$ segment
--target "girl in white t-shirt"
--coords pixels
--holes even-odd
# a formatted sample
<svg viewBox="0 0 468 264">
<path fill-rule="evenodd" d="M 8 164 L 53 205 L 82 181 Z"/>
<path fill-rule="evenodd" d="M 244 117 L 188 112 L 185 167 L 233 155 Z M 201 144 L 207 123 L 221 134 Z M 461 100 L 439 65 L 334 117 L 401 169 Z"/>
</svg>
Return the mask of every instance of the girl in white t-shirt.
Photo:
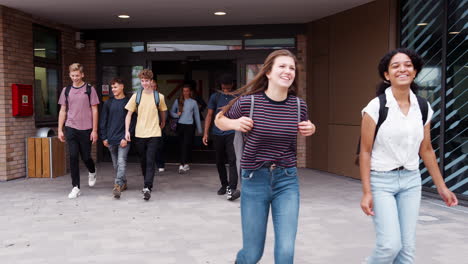
<svg viewBox="0 0 468 264">
<path fill-rule="evenodd" d="M 434 112 L 428 103 L 427 120 L 423 125 L 422 115 L 416 94 L 418 86 L 414 83 L 414 79 L 421 70 L 423 63 L 419 55 L 408 49 L 400 48 L 387 53 L 381 60 L 378 68 L 380 76 L 383 80 L 377 91 L 377 96 L 385 93 L 388 115 L 380 127 L 374 141 L 374 136 L 379 116 L 379 98 L 374 98 L 362 111 L 361 140 L 359 161 L 363 192 L 361 207 L 365 214 L 373 216 L 376 235 L 376 246 L 368 261 L 372 264 L 389 263 L 414 263 L 415 233 L 421 197 L 421 177 L 419 169 L 419 155 L 423 160 L 425 165 L 431 175 L 440 195 L 448 206 L 455 206 L 458 202 L 456 197 L 446 186 L 439 169 L 431 143 L 430 132 L 430 120 Z"/>
</svg>

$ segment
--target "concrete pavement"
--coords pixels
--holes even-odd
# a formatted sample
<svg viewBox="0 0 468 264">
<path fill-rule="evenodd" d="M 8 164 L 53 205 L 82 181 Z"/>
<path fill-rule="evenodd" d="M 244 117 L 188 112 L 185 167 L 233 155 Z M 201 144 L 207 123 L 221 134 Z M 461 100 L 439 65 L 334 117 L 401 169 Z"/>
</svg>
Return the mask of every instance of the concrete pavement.
<svg viewBox="0 0 468 264">
<path fill-rule="evenodd" d="M 112 197 L 113 171 L 110 163 L 100 163 L 97 184 L 94 188 L 87 187 L 87 175 L 82 167 L 82 196 L 74 200 L 66 198 L 71 188 L 71 181 L 68 175 L 53 179 L 22 179 L 0 183 L 0 264 L 74 263 L 179 264 L 216 264 L 233 263 L 236 253 L 241 246 L 241 237 L 239 200 L 232 202 L 226 201 L 225 196 L 216 195 L 219 183 L 215 165 L 193 165 L 190 174 L 177 175 L 175 165 L 169 165 L 166 172 L 156 175 L 156 189 L 150 201 L 145 202 L 141 196 L 142 180 L 138 164 L 132 163 L 128 166 L 129 188 L 118 201 Z M 360 181 L 309 169 L 300 169 L 301 193 L 300 221 L 296 246 L 295 264 L 324 263 L 361 263 L 372 251 L 374 240 L 372 220 L 361 212 L 359 204 L 361 194 Z M 438 200 L 424 197 L 421 205 L 420 218 L 417 230 L 417 249 L 416 264 L 447 264 L 468 263 L 468 211 L 466 207 L 447 208 Z M 274 263 L 273 258 L 274 237 L 270 218 L 268 234 L 262 264 Z"/>
</svg>

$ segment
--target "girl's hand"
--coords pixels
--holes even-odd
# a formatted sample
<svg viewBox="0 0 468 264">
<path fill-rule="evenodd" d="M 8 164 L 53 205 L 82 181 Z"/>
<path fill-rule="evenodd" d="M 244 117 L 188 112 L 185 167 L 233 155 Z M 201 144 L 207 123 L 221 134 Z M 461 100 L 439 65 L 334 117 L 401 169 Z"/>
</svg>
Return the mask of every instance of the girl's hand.
<svg viewBox="0 0 468 264">
<path fill-rule="evenodd" d="M 298 128 L 299 132 L 302 136 L 310 136 L 314 134 L 316 130 L 316 128 L 314 124 L 309 120 L 307 121 L 303 121 L 298 124 Z"/>
<path fill-rule="evenodd" d="M 244 117 L 244 116 L 240 118 L 235 120 L 236 122 L 235 130 L 243 132 L 247 132 L 251 130 L 252 130 L 254 124 L 252 119 L 247 117 Z"/>
<path fill-rule="evenodd" d="M 373 201 L 372 194 L 370 193 L 366 194 L 363 194 L 361 201 L 361 208 L 364 213 L 369 216 L 373 216 L 375 215 L 373 209 Z"/>
<path fill-rule="evenodd" d="M 454 193 L 450 191 L 447 187 L 442 187 L 444 188 L 437 189 L 437 190 L 439 194 L 442 198 L 447 206 L 449 206 L 449 207 L 458 205 L 458 201 L 457 198 Z"/>
</svg>

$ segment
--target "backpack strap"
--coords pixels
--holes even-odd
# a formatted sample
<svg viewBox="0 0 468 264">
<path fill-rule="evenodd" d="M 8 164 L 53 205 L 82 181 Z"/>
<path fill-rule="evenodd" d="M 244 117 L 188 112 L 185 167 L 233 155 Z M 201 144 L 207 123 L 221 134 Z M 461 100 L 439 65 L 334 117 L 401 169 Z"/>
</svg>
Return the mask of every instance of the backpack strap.
<svg viewBox="0 0 468 264">
<path fill-rule="evenodd" d="M 387 117 L 388 113 L 388 107 L 386 107 L 386 101 L 387 103 L 386 94 L 384 93 L 378 96 L 379 102 L 379 114 L 378 123 L 377 121 L 374 137 L 374 141 L 375 141 L 378 131 L 380 127 Z"/>
<path fill-rule="evenodd" d="M 91 96 L 92 90 L 91 92 L 92 85 L 88 83 L 86 85 L 86 93 L 88 96 L 89 104 L 91 108 Z"/>
<path fill-rule="evenodd" d="M 299 97 L 296 97 L 297 101 L 297 122 L 300 123 L 301 121 L 301 103 Z"/>
<path fill-rule="evenodd" d="M 142 88 L 141 88 L 137 90 L 136 96 L 136 100 L 137 110 L 139 106 L 139 103 L 140 105 L 143 90 Z M 159 93 L 158 91 L 154 91 L 153 94 L 155 102 L 157 109 L 159 106 L 160 100 Z"/>
<path fill-rule="evenodd" d="M 68 107 L 69 109 L 68 104 L 69 106 L 68 100 L 69 94 L 72 87 L 73 86 L 69 85 L 65 88 L 65 104 L 66 102 L 67 111 L 68 113 Z"/>
<path fill-rule="evenodd" d="M 387 102 L 385 93 L 382 94 L 378 96 L 379 102 L 379 117 L 376 126 L 374 136 L 374 143 L 376 138 L 378 131 L 380 127 L 387 117 L 388 113 L 388 107 L 386 107 L 386 102 Z M 357 146 L 356 155 L 360 155 L 360 145 L 361 137 L 359 137 L 359 140 Z M 359 165 L 359 159 L 358 161 L 359 156 L 358 156 L 355 161 L 355 165 Z"/>
<path fill-rule="evenodd" d="M 141 101 L 142 94 L 142 90 L 141 88 L 137 90 L 136 96 L 136 100 L 137 110 L 138 108 L 138 107 Z"/>
<path fill-rule="evenodd" d="M 154 97 L 155 103 L 157 108 L 159 108 L 160 99 L 159 94 L 159 92 L 155 90 L 154 93 Z"/>
<path fill-rule="evenodd" d="M 428 104 L 426 99 L 420 96 L 416 95 L 418 103 L 422 116 L 423 127 L 426 123 L 428 118 Z"/>
<path fill-rule="evenodd" d="M 86 91 L 85 93 L 87 94 L 89 102 L 89 106 L 91 107 L 91 101 L 92 85 L 88 83 L 86 83 Z M 72 85 L 68 85 L 65 89 L 65 98 L 67 109 L 68 112 L 68 99 L 71 88 L 72 90 Z"/>
<path fill-rule="evenodd" d="M 251 118 L 253 118 L 254 102 L 254 95 L 251 95 L 251 104 L 249 114 L 249 118 L 253 119 Z"/>
</svg>

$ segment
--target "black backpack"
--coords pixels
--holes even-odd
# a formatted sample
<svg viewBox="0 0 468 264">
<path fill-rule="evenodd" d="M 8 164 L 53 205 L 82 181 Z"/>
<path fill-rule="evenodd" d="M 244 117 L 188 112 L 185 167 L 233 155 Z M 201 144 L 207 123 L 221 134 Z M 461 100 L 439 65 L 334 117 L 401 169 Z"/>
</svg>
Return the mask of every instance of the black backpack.
<svg viewBox="0 0 468 264">
<path fill-rule="evenodd" d="M 383 122 L 386 120 L 388 113 L 388 107 L 386 107 L 386 101 L 387 103 L 386 95 L 385 93 L 378 95 L 379 103 L 379 116 L 378 121 L 376 125 L 373 142 L 374 141 L 375 141 L 378 131 Z M 422 122 L 423 126 L 425 125 L 427 120 L 428 114 L 428 109 L 427 100 L 424 98 L 420 96 L 416 95 L 418 103 L 422 116 Z M 361 137 L 359 137 L 359 142 L 358 140 L 355 163 L 358 167 L 359 166 L 359 162 L 360 146 Z"/>
<path fill-rule="evenodd" d="M 91 91 L 92 85 L 88 83 L 86 83 L 86 92 L 84 92 L 88 95 L 89 103 L 90 108 L 91 106 Z M 65 89 L 65 100 L 67 108 L 67 112 L 68 110 L 68 99 L 71 88 L 72 90 L 72 85 L 68 85 Z"/>
</svg>

